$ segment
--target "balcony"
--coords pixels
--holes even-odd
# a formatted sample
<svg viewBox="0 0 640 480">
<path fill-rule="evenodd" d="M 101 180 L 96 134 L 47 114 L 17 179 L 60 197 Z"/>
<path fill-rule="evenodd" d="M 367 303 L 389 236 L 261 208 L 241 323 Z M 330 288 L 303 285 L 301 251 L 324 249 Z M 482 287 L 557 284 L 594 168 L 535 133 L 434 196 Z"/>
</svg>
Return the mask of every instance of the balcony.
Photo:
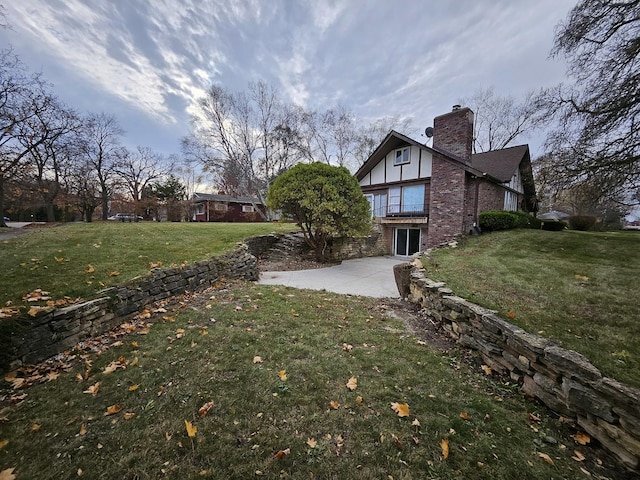
<svg viewBox="0 0 640 480">
<path fill-rule="evenodd" d="M 427 204 L 410 204 L 408 205 L 391 205 L 387 207 L 381 207 L 374 210 L 373 215 L 380 223 L 387 224 L 423 224 L 428 222 L 428 211 L 429 209 Z"/>
</svg>

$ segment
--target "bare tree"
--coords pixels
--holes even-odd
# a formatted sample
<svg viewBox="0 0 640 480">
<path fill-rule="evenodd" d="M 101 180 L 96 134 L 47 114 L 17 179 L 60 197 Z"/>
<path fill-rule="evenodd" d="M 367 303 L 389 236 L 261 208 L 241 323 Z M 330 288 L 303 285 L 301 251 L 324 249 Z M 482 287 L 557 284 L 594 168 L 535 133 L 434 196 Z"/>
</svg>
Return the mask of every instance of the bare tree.
<svg viewBox="0 0 640 480">
<path fill-rule="evenodd" d="M 102 219 L 106 220 L 109 214 L 109 204 L 115 185 L 115 167 L 121 147 L 120 140 L 124 132 L 113 115 L 101 113 L 88 115 L 84 123 L 85 149 L 83 153 L 95 173 L 100 194 L 102 210 Z"/>
<path fill-rule="evenodd" d="M 118 158 L 114 166 L 114 170 L 120 178 L 136 207 L 134 212 L 136 215 L 140 213 L 140 203 L 143 198 L 143 194 L 147 188 L 151 186 L 155 181 L 170 173 L 171 167 L 162 156 L 151 149 L 147 147 L 138 146 L 134 152 L 124 148 L 118 152 Z"/>
<path fill-rule="evenodd" d="M 45 108 L 38 111 L 31 118 L 16 127 L 16 138 L 24 150 L 28 151 L 24 158 L 28 163 L 33 173 L 28 179 L 28 185 L 36 188 L 37 195 L 41 198 L 47 213 L 47 221 L 55 222 L 54 206 L 56 200 L 63 190 L 63 177 L 68 170 L 71 146 L 75 133 L 80 127 L 80 120 L 76 113 L 60 103 L 55 97 L 48 97 Z"/>
<path fill-rule="evenodd" d="M 564 57 L 568 64 L 568 74 L 575 82 L 571 85 L 560 85 L 544 92 L 540 99 L 548 117 L 556 120 L 557 126 L 548 136 L 547 145 L 548 151 L 561 154 L 562 162 L 556 165 L 556 173 L 568 181 L 579 183 L 589 181 L 607 185 L 602 194 L 615 197 L 623 193 L 628 203 L 637 203 L 640 184 L 640 0 L 582 0 L 575 6 L 557 30 L 552 55 Z"/>
<path fill-rule="evenodd" d="M 29 74 L 21 63 L 18 57 L 10 50 L 1 50 L 0 55 L 0 226 L 6 227 L 4 220 L 4 185 L 16 172 L 20 171 L 24 159 L 39 142 L 32 143 L 26 146 L 22 145 L 18 139 L 21 126 L 33 119 L 47 108 L 51 98 L 46 91 L 46 85 L 38 75 Z"/>
<path fill-rule="evenodd" d="M 356 132 L 356 143 L 353 154 L 355 161 L 355 167 L 358 168 L 363 165 L 391 130 L 394 130 L 409 136 L 413 133 L 412 117 L 401 117 L 396 115 L 381 118 L 363 126 Z"/>
<path fill-rule="evenodd" d="M 538 117 L 538 106 L 533 92 L 526 94 L 522 100 L 518 101 L 512 96 L 497 96 L 494 87 L 484 89 L 479 89 L 470 97 L 461 99 L 460 103 L 474 111 L 474 136 L 473 145 L 474 153 L 503 149 L 519 139 L 525 136 L 537 127 Z"/>
</svg>

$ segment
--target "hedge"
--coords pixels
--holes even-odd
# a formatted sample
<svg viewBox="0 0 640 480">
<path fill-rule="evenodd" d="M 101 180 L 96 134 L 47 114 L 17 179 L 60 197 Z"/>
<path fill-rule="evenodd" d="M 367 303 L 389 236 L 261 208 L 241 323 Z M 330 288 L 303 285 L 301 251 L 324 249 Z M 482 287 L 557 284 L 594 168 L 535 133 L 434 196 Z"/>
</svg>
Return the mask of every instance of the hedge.
<svg viewBox="0 0 640 480">
<path fill-rule="evenodd" d="M 540 228 L 541 221 L 527 213 L 519 211 L 486 211 L 479 214 L 479 225 L 482 231 L 487 232 L 520 228 Z"/>
</svg>

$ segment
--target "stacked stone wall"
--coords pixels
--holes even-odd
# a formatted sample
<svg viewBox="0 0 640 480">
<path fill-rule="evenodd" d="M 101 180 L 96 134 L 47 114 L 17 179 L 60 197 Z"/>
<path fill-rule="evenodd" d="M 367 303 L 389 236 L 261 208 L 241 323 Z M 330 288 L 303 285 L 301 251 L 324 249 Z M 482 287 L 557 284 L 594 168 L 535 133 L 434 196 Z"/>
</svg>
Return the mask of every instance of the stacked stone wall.
<svg viewBox="0 0 640 480">
<path fill-rule="evenodd" d="M 605 448 L 615 454 L 627 468 L 640 473 L 640 391 L 605 376 L 582 355 L 574 351 L 564 349 L 554 342 L 541 336 L 529 333 L 498 316 L 496 312 L 479 306 L 457 296 L 441 282 L 436 282 L 425 277 L 423 269 L 414 269 L 411 274 L 409 301 L 421 306 L 428 315 L 440 323 L 445 331 L 460 344 L 478 351 L 486 364 L 496 371 L 509 375 L 512 380 L 520 383 L 524 392 L 537 398 L 553 410 L 566 417 L 571 418 L 593 438 L 597 439 Z"/>
<path fill-rule="evenodd" d="M 26 315 L 3 320 L 0 336 L 0 372 L 25 364 L 37 363 L 72 347 L 84 339 L 106 332 L 122 321 L 122 317 L 138 312 L 151 303 L 190 291 L 194 291 L 207 287 L 221 279 L 239 279 L 255 281 L 259 275 L 256 257 L 250 254 L 247 245 L 241 244 L 233 252 L 179 267 L 153 269 L 150 274 L 119 286 L 106 289 L 100 292 L 97 298 L 62 308 L 56 308 L 41 313 L 32 318 Z"/>
</svg>

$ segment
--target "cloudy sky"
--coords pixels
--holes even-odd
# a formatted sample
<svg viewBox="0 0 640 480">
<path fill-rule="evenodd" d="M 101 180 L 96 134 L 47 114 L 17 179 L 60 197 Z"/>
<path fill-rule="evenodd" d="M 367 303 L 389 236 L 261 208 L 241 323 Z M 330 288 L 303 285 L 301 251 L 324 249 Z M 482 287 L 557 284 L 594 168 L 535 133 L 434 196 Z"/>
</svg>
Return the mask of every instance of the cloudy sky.
<svg viewBox="0 0 640 480">
<path fill-rule="evenodd" d="M 179 139 L 187 133 L 190 107 L 213 82 L 238 91 L 245 90 L 249 81 L 262 79 L 276 86 L 284 98 L 310 108 L 323 109 L 340 103 L 351 109 L 363 123 L 387 115 L 412 116 L 419 131 L 432 124 L 433 117 L 451 110 L 451 106 L 481 88 L 494 86 L 497 94 L 519 97 L 529 91 L 563 82 L 565 71 L 562 61 L 548 59 L 556 25 L 565 18 L 577 0 L 160 0 L 23 0 L 2 2 L 10 29 L 0 29 L 0 45 L 11 45 L 29 69 L 42 72 L 62 100 L 80 112 L 105 112 L 114 114 L 126 132 L 125 142 L 128 146 L 145 145 L 164 153 L 179 153 Z M 539 138 L 530 138 L 534 157 L 538 152 Z"/>
</svg>

